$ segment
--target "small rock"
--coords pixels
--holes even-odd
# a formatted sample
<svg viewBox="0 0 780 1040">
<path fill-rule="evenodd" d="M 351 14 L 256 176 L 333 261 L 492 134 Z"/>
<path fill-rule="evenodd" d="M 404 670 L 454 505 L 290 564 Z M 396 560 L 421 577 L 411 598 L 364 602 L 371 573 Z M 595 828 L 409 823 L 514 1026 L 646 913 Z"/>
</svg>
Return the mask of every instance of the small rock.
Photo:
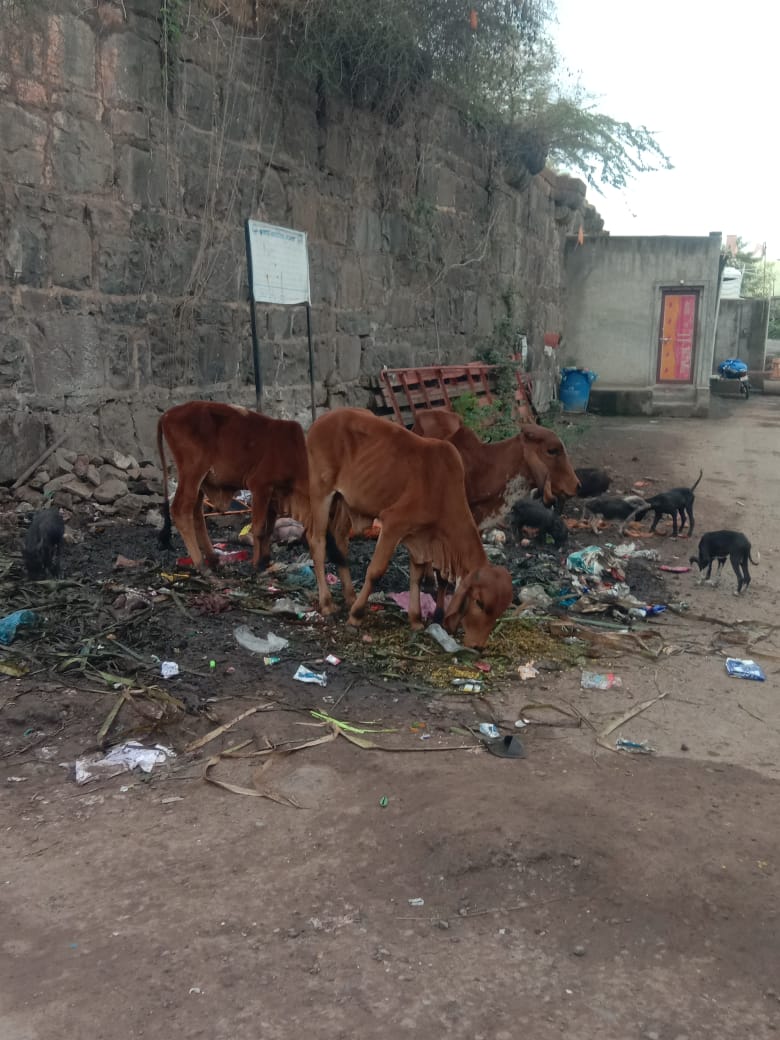
<svg viewBox="0 0 780 1040">
<path fill-rule="evenodd" d="M 61 486 L 61 490 L 66 492 L 78 499 L 85 500 L 92 498 L 93 488 L 76 477 L 75 473 L 69 477 Z"/>
<path fill-rule="evenodd" d="M 90 464 L 89 456 L 85 455 L 78 455 L 73 465 L 73 471 L 78 478 L 82 479 L 86 477 L 86 474 Z"/>
<path fill-rule="evenodd" d="M 100 474 L 102 480 L 115 479 L 126 480 L 126 471 L 120 469 L 109 464 L 101 464 L 98 468 L 99 476 Z"/>
<path fill-rule="evenodd" d="M 97 468 L 94 464 L 90 464 L 87 468 L 85 475 L 86 481 L 95 487 L 99 486 L 101 484 L 102 480 L 101 476 Z"/>
<path fill-rule="evenodd" d="M 70 479 L 74 479 L 71 471 L 67 471 L 61 473 L 53 478 L 45 484 L 43 490 L 45 495 L 51 495 L 58 491 L 63 484 Z"/>
<path fill-rule="evenodd" d="M 78 456 L 76 452 L 68 449 L 60 449 L 59 453 L 63 459 L 73 466 Z"/>
<path fill-rule="evenodd" d="M 41 492 L 29 486 L 22 486 L 15 491 L 15 496 L 18 501 L 27 503 L 36 508 L 40 506 L 43 501 L 43 496 Z"/>
<path fill-rule="evenodd" d="M 47 470 L 39 470 L 36 474 L 27 481 L 27 485 L 37 490 L 42 490 L 45 485 L 50 481 L 51 477 Z"/>
<path fill-rule="evenodd" d="M 689 751 L 689 747 L 686 743 L 682 743 L 680 747 L 681 751 L 685 752 Z"/>
<path fill-rule="evenodd" d="M 158 509 L 149 509 L 145 516 L 144 521 L 145 525 L 157 528 L 161 528 L 164 522 L 162 512 Z"/>
<path fill-rule="evenodd" d="M 586 952 L 586 947 L 583 945 L 576 945 L 572 950 L 573 955 L 579 957 L 585 956 Z"/>
<path fill-rule="evenodd" d="M 106 462 L 120 470 L 126 471 L 132 468 L 138 468 L 137 460 L 133 456 L 124 454 L 114 449 L 105 453 Z"/>
<path fill-rule="evenodd" d="M 162 472 L 158 467 L 149 464 L 141 465 L 140 475 L 142 479 L 156 483 L 161 483 L 162 479 Z"/>
<path fill-rule="evenodd" d="M 59 488 L 53 495 L 51 499 L 51 503 L 69 511 L 73 509 L 74 503 L 74 497 L 67 491 Z"/>
<path fill-rule="evenodd" d="M 144 512 L 151 505 L 158 505 L 162 503 L 162 497 L 158 495 L 140 495 L 129 493 L 115 499 L 114 504 L 121 515 L 128 516 L 135 516 Z M 96 497 L 100 489 L 99 487 L 95 492 Z"/>
<path fill-rule="evenodd" d="M 449 921 L 441 919 L 436 922 L 436 927 L 442 930 L 448 930 L 450 927 Z"/>
<path fill-rule="evenodd" d="M 31 513 L 35 511 L 35 507 L 28 502 L 22 500 L 16 507 L 15 512 L 20 515 L 23 515 Z"/>
<path fill-rule="evenodd" d="M 94 500 L 100 504 L 105 504 L 112 503 L 119 498 L 127 494 L 127 484 L 122 480 L 117 479 L 113 477 L 108 477 L 94 490 L 93 494 Z"/>
<path fill-rule="evenodd" d="M 67 453 L 60 450 L 54 453 L 50 458 L 48 465 L 51 471 L 57 476 L 73 472 L 73 465 L 67 457 Z"/>
</svg>

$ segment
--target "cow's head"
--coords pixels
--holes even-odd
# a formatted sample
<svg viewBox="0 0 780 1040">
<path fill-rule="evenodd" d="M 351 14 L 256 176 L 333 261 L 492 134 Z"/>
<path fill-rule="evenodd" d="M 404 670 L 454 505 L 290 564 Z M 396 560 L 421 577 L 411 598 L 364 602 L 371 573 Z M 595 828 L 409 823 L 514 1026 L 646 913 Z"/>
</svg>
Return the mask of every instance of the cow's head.
<svg viewBox="0 0 780 1040">
<path fill-rule="evenodd" d="M 563 444 L 558 436 L 552 431 L 537 424 L 528 423 L 523 425 L 520 435 L 523 439 L 524 449 L 524 459 L 534 484 L 542 493 L 545 504 L 551 505 L 558 497 L 570 497 L 576 494 L 579 482 Z"/>
<path fill-rule="evenodd" d="M 512 602 L 513 593 L 511 577 L 506 568 L 486 564 L 462 578 L 448 605 L 444 618 L 444 627 L 452 635 L 462 623 L 464 630 L 464 645 L 478 650 L 484 647 L 497 620 Z"/>
</svg>

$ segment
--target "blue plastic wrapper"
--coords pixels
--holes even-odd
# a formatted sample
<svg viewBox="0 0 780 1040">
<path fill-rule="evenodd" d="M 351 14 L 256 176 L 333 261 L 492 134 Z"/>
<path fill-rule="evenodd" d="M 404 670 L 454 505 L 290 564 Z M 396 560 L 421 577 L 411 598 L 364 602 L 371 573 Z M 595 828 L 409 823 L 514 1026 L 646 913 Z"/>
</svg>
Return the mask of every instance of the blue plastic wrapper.
<svg viewBox="0 0 780 1040">
<path fill-rule="evenodd" d="M 725 663 L 728 674 L 742 678 L 759 681 L 765 681 L 765 676 L 761 668 L 754 660 L 744 659 L 727 658 Z"/>
<path fill-rule="evenodd" d="M 18 628 L 22 625 L 34 625 L 38 620 L 38 615 L 34 612 L 26 609 L 17 611 L 0 619 L 0 643 L 4 645 L 8 645 L 12 643 L 17 634 Z"/>
</svg>

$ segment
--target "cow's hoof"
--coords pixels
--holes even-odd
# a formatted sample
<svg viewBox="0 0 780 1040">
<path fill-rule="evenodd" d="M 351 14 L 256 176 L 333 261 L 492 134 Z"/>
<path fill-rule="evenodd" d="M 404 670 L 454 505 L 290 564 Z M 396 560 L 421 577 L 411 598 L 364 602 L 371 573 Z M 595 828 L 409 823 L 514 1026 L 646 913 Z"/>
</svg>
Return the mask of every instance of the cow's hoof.
<svg viewBox="0 0 780 1040">
<path fill-rule="evenodd" d="M 339 613 L 339 606 L 332 602 L 333 601 L 320 605 L 319 612 L 325 617 L 329 617 Z"/>
<path fill-rule="evenodd" d="M 361 626 L 365 616 L 365 610 L 361 609 L 357 611 L 353 609 L 350 613 L 348 619 L 348 625 L 358 628 Z"/>
</svg>

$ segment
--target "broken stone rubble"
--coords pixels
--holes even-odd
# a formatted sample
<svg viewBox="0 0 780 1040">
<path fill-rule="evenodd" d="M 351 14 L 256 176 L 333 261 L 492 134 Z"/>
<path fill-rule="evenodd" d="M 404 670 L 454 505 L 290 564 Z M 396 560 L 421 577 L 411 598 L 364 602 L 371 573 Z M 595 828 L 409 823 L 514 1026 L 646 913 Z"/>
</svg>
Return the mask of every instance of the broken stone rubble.
<svg viewBox="0 0 780 1040">
<path fill-rule="evenodd" d="M 16 512 L 23 513 L 50 505 L 72 510 L 87 506 L 106 516 L 120 515 L 129 518 L 149 514 L 150 508 L 159 506 L 163 501 L 161 493 L 162 471 L 148 459 L 140 463 L 134 457 L 112 449 L 100 457 L 58 448 L 25 483 L 15 490 L 0 486 L 0 504 L 16 505 Z M 153 509 L 156 518 L 160 511 Z"/>
</svg>

